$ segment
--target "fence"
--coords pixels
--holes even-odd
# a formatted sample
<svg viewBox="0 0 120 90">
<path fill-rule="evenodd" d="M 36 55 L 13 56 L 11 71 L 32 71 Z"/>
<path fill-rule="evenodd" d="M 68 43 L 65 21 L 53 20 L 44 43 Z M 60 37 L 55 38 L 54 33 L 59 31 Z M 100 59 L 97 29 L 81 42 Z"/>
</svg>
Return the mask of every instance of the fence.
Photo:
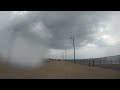
<svg viewBox="0 0 120 90">
<path fill-rule="evenodd" d="M 95 59 L 76 59 L 75 62 L 77 64 L 87 65 L 91 67 L 98 67 L 107 68 L 111 69 L 120 70 L 120 59 L 114 59 L 108 58 L 110 59 L 106 58 L 95 58 L 97 59 L 93 58 Z M 66 60 L 64 61 L 72 62 L 73 64 L 74 60 Z"/>
</svg>

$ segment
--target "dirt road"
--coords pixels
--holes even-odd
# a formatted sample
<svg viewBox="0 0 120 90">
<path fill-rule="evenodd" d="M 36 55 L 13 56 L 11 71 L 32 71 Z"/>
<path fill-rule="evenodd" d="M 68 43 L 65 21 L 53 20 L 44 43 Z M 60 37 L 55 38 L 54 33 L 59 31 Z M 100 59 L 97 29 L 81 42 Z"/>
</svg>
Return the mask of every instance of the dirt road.
<svg viewBox="0 0 120 90">
<path fill-rule="evenodd" d="M 30 70 L 25 70 L 17 69 L 9 67 L 8 67 L 5 65 L 0 65 L 0 79 L 120 79 L 120 70 L 104 69 L 105 68 L 94 67 L 90 67 L 86 65 L 84 65 L 76 64 L 64 61 L 51 61 L 47 63 L 41 67 Z"/>
</svg>

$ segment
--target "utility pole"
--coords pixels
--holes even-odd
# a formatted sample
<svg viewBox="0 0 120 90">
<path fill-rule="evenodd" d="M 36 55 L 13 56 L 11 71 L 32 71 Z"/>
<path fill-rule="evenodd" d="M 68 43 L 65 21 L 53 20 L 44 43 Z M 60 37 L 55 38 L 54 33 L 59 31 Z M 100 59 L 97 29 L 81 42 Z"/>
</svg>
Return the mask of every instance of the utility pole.
<svg viewBox="0 0 120 90">
<path fill-rule="evenodd" d="M 66 48 L 65 50 L 65 61 L 66 59 Z"/>
<path fill-rule="evenodd" d="M 63 61 L 65 59 L 64 54 L 63 52 Z"/>
<path fill-rule="evenodd" d="M 73 36 L 73 41 L 74 53 L 74 64 L 75 62 L 75 47 L 74 38 Z"/>
<path fill-rule="evenodd" d="M 63 62 L 64 58 L 64 52 L 62 52 L 61 55 L 61 59 Z"/>
<path fill-rule="evenodd" d="M 74 37 L 71 37 L 72 40 L 73 38 L 73 42 L 74 54 L 74 64 L 75 62 L 75 48 Z"/>
</svg>

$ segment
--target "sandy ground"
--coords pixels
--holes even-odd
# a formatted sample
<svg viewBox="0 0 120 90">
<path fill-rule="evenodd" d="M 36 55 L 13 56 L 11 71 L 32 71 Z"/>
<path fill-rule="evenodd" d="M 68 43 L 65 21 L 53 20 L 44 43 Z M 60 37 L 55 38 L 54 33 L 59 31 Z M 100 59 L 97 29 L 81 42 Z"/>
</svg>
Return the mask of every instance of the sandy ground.
<svg viewBox="0 0 120 90">
<path fill-rule="evenodd" d="M 99 64 L 95 65 L 95 67 L 99 67 L 103 68 L 116 70 L 120 70 L 120 64 Z"/>
<path fill-rule="evenodd" d="M 16 69 L 11 67 L 4 64 L 0 64 L 0 79 L 120 79 L 120 70 L 104 69 L 105 68 L 94 67 L 90 67 L 86 65 L 82 65 L 69 62 L 63 61 L 51 61 L 47 63 L 41 67 L 30 70 L 26 70 Z"/>
</svg>

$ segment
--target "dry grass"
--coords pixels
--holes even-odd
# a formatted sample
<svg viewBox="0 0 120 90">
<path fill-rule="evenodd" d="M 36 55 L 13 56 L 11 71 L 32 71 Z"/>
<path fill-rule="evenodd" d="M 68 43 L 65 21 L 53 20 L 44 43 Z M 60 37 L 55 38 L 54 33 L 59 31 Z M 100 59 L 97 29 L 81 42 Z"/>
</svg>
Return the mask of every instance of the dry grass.
<svg viewBox="0 0 120 90">
<path fill-rule="evenodd" d="M 120 79 L 120 70 L 104 69 L 105 68 L 93 67 L 86 66 L 84 65 L 76 64 L 64 61 L 51 61 L 47 63 L 44 66 L 36 68 L 31 70 L 27 70 L 17 69 L 11 67 L 3 63 L 0 64 L 0 78 L 3 79 Z"/>
</svg>

